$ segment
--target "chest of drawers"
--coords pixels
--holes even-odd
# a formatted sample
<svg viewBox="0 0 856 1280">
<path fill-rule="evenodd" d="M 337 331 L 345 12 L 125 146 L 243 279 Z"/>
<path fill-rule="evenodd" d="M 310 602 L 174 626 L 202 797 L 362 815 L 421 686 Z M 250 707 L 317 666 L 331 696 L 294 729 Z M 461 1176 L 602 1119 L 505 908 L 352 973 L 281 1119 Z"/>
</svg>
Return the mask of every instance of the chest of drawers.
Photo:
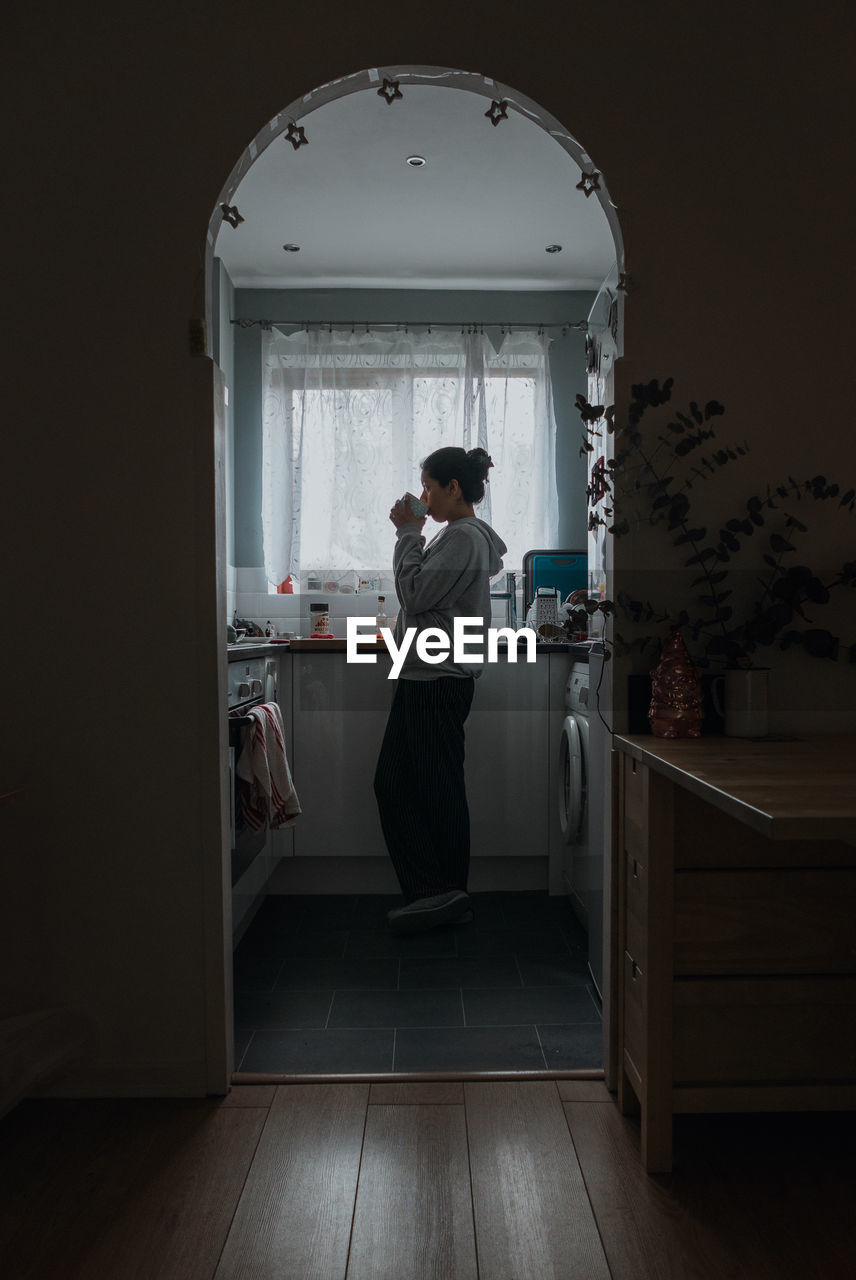
<svg viewBox="0 0 856 1280">
<path fill-rule="evenodd" d="M 670 742 L 641 738 L 618 738 L 618 816 L 615 853 L 618 884 L 618 951 L 619 1105 L 625 1113 L 641 1111 L 642 1161 L 651 1172 L 671 1169 L 673 1115 L 680 1112 L 840 1109 L 856 1106 L 856 884 L 856 755 L 848 738 L 831 755 L 790 744 L 758 744 L 719 740 Z M 770 776 L 765 800 L 756 793 L 765 769 Z M 806 773 L 817 770 L 817 788 L 811 789 Z M 802 770 L 799 783 L 787 777 Z"/>
</svg>

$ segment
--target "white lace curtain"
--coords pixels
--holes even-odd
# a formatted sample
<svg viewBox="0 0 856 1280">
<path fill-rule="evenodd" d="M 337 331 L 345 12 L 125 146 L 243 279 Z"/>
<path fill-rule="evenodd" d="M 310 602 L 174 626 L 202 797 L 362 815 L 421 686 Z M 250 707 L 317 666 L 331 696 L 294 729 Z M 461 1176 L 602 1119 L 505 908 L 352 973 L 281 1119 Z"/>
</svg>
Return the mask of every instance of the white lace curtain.
<svg viewBox="0 0 856 1280">
<path fill-rule="evenodd" d="M 263 475 L 262 516 L 265 567 L 268 583 L 277 584 L 301 570 L 378 570 L 391 564 L 393 532 L 387 513 L 394 500 L 408 489 L 419 494 L 421 461 L 435 449 L 450 445 L 486 448 L 494 461 L 485 499 L 475 512 L 493 526 L 509 547 L 504 566 L 518 570 L 528 549 L 554 545 L 559 522 L 555 470 L 555 434 L 546 337 L 531 330 L 507 334 L 498 353 L 484 333 L 369 333 L 324 328 L 286 335 L 275 329 L 263 333 L 262 360 Z M 426 534 L 436 532 L 429 519 Z"/>
</svg>

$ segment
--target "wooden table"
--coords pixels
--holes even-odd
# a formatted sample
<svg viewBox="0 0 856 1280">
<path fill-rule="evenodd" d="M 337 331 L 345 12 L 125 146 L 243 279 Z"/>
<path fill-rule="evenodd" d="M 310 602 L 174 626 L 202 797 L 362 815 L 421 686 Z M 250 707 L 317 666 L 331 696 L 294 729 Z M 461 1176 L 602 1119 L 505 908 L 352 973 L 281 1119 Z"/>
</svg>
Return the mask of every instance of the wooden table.
<svg viewBox="0 0 856 1280">
<path fill-rule="evenodd" d="M 618 765 L 615 880 L 618 885 L 618 946 L 619 1106 L 626 1113 L 641 1109 L 642 1158 L 649 1171 L 669 1171 L 672 1159 L 672 1116 L 678 1112 L 845 1109 L 856 1106 L 856 735 L 779 742 L 716 738 L 665 740 L 643 735 L 615 737 Z"/>
</svg>

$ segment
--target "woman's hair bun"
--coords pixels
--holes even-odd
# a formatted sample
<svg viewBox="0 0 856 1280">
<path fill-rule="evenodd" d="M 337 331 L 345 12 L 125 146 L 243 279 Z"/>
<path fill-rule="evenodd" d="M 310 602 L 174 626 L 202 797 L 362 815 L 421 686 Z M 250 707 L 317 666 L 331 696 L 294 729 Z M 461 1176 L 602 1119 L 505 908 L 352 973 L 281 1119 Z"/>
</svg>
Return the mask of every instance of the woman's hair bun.
<svg viewBox="0 0 856 1280">
<path fill-rule="evenodd" d="M 488 472 L 494 465 L 490 456 L 484 449 L 479 447 L 468 450 L 466 459 L 475 465 L 480 474 L 480 478 L 486 481 L 489 479 Z"/>
</svg>

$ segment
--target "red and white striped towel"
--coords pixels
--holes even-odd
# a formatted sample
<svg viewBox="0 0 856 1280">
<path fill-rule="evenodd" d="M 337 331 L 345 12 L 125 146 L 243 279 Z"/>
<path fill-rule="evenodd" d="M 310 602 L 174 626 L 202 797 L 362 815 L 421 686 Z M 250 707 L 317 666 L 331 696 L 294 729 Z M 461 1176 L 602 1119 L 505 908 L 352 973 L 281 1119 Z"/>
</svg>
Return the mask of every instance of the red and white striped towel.
<svg viewBox="0 0 856 1280">
<path fill-rule="evenodd" d="M 236 776 L 246 784 L 243 797 L 243 812 L 246 823 L 253 830 L 263 829 L 266 824 L 275 829 L 293 825 L 296 818 L 302 811 L 292 779 L 285 750 L 284 726 L 279 706 L 275 703 L 265 703 L 248 709 L 246 713 L 253 723 L 245 730 L 242 749 L 236 765 Z"/>
</svg>

